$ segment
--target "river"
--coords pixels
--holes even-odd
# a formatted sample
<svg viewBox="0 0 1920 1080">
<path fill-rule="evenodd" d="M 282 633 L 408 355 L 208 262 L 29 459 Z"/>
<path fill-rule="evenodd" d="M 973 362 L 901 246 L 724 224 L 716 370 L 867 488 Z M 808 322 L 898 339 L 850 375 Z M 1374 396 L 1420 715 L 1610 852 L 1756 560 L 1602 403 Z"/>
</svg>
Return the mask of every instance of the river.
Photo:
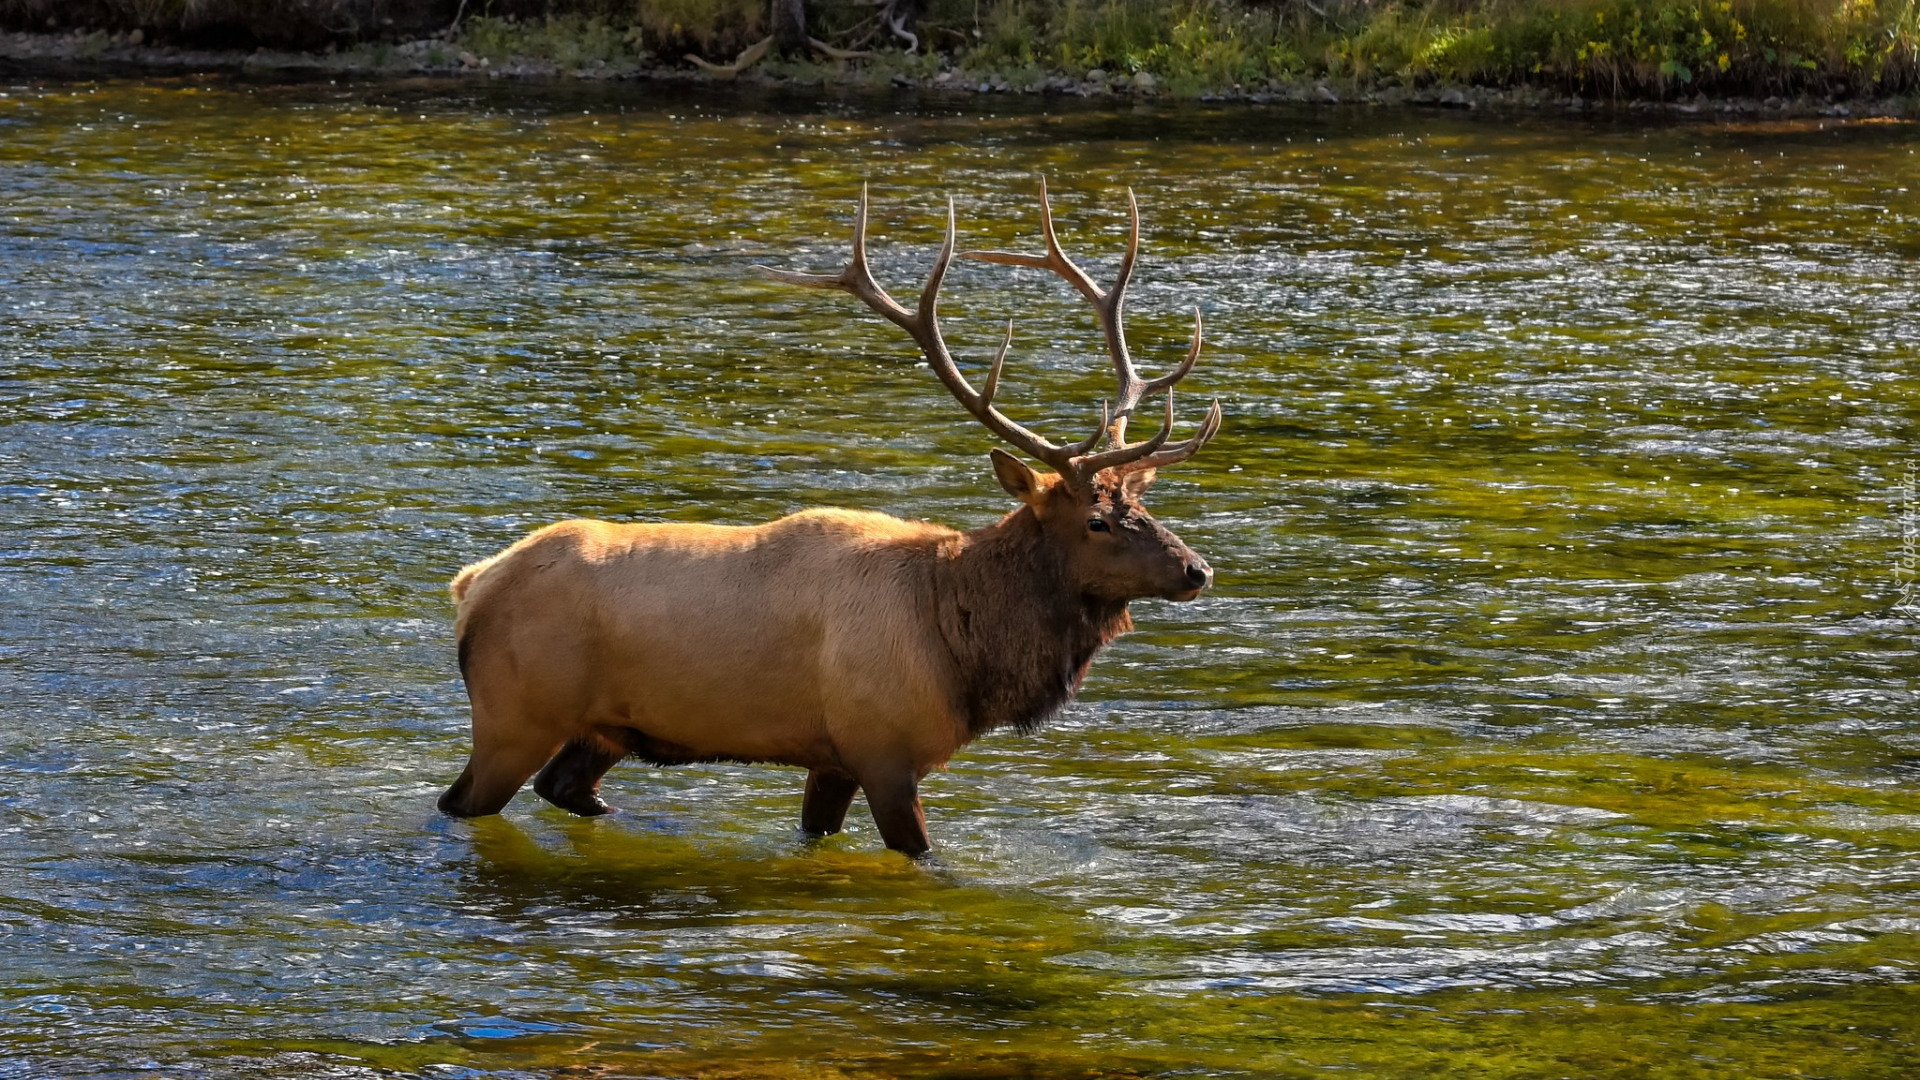
<svg viewBox="0 0 1920 1080">
<path fill-rule="evenodd" d="M 701 93 L 677 88 L 12 79 L 0 81 L 0 878 L 0 1077 L 1636 1077 L 1907 1077 L 1920 1057 L 1920 730 L 1901 526 L 1920 516 L 1920 125 L 1799 121 L 1639 123 L 1611 117 Z M 1175 363 L 1198 305 L 1210 344 L 1182 394 L 1182 437 L 1214 396 L 1226 414 L 1220 438 L 1158 483 L 1149 505 L 1218 571 L 1199 602 L 1135 604 L 1138 629 L 1097 660 L 1078 703 L 1044 731 L 984 738 L 924 785 L 937 860 L 922 866 L 882 850 L 860 803 L 841 837 L 803 843 L 794 769 L 620 765 L 604 789 L 621 814 L 577 820 L 523 793 L 500 818 L 455 822 L 433 808 L 468 751 L 445 582 L 462 565 L 563 517 L 750 523 L 823 503 L 978 527 L 1010 508 L 985 459 L 993 438 L 958 409 L 901 334 L 844 296 L 769 283 L 750 264 L 833 270 L 844 260 L 860 183 L 872 183 L 875 272 L 901 296 L 916 291 L 952 196 L 964 246 L 1037 248 L 1036 176 L 1046 175 L 1067 250 L 1107 278 L 1123 245 L 1128 184 L 1145 221 L 1130 336 L 1144 368 Z M 975 378 L 1015 317 L 1003 407 L 1058 440 L 1088 430 L 1112 381 L 1085 305 L 1040 272 L 961 264 L 943 293 L 948 337 Z"/>
</svg>

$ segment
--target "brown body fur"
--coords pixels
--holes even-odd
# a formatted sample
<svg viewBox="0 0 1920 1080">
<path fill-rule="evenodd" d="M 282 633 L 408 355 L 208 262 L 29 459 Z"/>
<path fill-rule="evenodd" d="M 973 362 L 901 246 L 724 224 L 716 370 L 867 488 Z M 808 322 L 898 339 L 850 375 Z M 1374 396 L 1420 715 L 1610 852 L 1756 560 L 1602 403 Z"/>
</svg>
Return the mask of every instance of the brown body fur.
<svg viewBox="0 0 1920 1080">
<path fill-rule="evenodd" d="M 1157 468 L 1189 459 L 1219 431 L 1218 400 L 1191 438 L 1171 446 L 1173 387 L 1194 368 L 1202 343 L 1198 309 L 1189 355 L 1167 376 L 1142 379 L 1125 346 L 1120 307 L 1138 253 L 1139 221 L 1134 203 L 1127 253 L 1111 289 L 1102 290 L 1060 251 L 1041 184 L 1045 256 L 970 251 L 971 259 L 1053 270 L 1093 303 L 1114 364 L 1118 390 L 1094 437 L 1058 447 L 992 407 L 1008 345 L 1003 344 L 979 392 L 960 373 L 934 319 L 935 300 L 956 245 L 950 204 L 945 242 L 914 311 L 905 310 L 874 281 L 865 258 L 866 198 L 863 188 L 851 262 L 837 275 L 760 269 L 791 284 L 847 291 L 910 334 L 945 387 L 986 428 L 1055 470 L 1044 476 L 1001 449 L 991 452 L 996 477 L 1024 506 L 993 526 L 969 533 L 853 510 L 811 510 L 752 527 L 569 521 L 543 529 L 453 579 L 461 663 L 473 709 L 474 748 L 467 769 L 439 801 L 443 811 L 465 817 L 499 812 L 530 776 L 542 798 L 578 814 L 606 813 L 597 789 L 602 774 L 628 753 L 659 764 L 719 760 L 788 764 L 809 769 L 800 821 L 810 834 L 838 832 L 856 792 L 863 792 L 887 846 L 915 855 L 930 847 L 916 785 L 969 740 L 1001 726 L 1036 726 L 1072 697 L 1098 649 L 1132 626 L 1127 605 L 1134 598 L 1193 599 L 1211 582 L 1211 569 L 1140 506 Z M 1166 392 L 1166 418 L 1157 435 L 1127 444 L 1127 420 L 1146 396 Z"/>
<path fill-rule="evenodd" d="M 990 527 L 969 533 L 852 510 L 808 510 L 764 525 L 745 527 L 567 521 L 538 531 L 493 557 L 465 568 L 453 581 L 461 662 L 473 708 L 474 750 L 467 770 L 441 800 L 441 809 L 464 817 L 497 812 L 535 771 L 538 794 L 575 813 L 605 813 L 596 788 L 604 772 L 628 753 L 659 764 L 722 760 L 793 765 L 810 769 L 802 826 L 817 834 L 838 831 L 855 790 L 864 790 L 889 847 L 916 853 L 928 847 L 916 784 L 971 739 L 1001 726 L 1036 726 L 1070 699 L 1097 650 L 1131 626 L 1127 600 L 1142 589 L 1113 594 L 1048 522 L 1063 517 L 1076 537 L 1088 500 L 1016 463 L 1001 478 L 1029 504 Z M 1114 483 L 1096 508 L 1122 529 L 1128 500 Z M 1197 593 L 1184 577 L 1143 594 Z M 1154 526 L 1149 546 L 1172 538 L 1141 512 L 1135 516 Z"/>
</svg>

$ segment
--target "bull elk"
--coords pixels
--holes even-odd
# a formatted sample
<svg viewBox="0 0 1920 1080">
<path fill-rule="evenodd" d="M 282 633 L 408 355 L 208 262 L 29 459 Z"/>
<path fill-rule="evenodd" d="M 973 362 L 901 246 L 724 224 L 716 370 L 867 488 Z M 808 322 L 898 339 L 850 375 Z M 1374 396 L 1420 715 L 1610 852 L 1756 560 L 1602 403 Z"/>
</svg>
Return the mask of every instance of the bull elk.
<svg viewBox="0 0 1920 1080">
<path fill-rule="evenodd" d="M 849 264 L 832 276 L 755 268 L 780 282 L 846 291 L 907 332 L 948 391 L 993 434 L 1051 468 L 1044 474 L 997 447 L 990 454 L 998 482 L 1022 505 L 992 526 L 968 532 L 849 509 L 810 509 L 762 525 L 623 524 L 574 519 L 544 528 L 454 577 L 459 659 L 472 707 L 473 751 L 465 770 L 438 802 L 449 815 L 474 816 L 499 812 L 531 775 L 540 797 L 577 815 L 605 814 L 598 783 L 613 764 L 630 755 L 660 766 L 714 760 L 806 767 L 800 826 L 816 836 L 840 831 L 855 794 L 863 791 L 886 846 L 916 856 L 930 847 L 917 784 L 969 741 L 1001 727 L 1034 728 L 1071 700 L 1096 652 L 1132 626 L 1128 602 L 1141 597 L 1191 600 L 1212 582 L 1211 567 L 1141 506 L 1158 469 L 1187 459 L 1214 437 L 1222 420 L 1217 399 L 1192 437 L 1172 444 L 1173 387 L 1192 370 L 1203 344 L 1198 310 L 1190 351 L 1171 373 L 1147 380 L 1136 371 L 1123 332 L 1123 302 L 1138 252 L 1139 214 L 1130 190 L 1131 233 L 1114 285 L 1104 290 L 1061 251 L 1043 184 L 1039 193 L 1044 255 L 969 250 L 960 257 L 1050 270 L 1094 305 L 1118 381 L 1117 398 L 1087 439 L 1060 446 L 1010 419 L 994 404 L 1013 326 L 977 392 L 956 366 L 936 319 L 938 293 L 955 252 L 951 199 L 944 242 L 913 312 L 896 303 L 872 278 L 865 249 L 867 198 L 863 187 Z M 1165 419 L 1154 436 L 1128 444 L 1126 424 L 1144 398 L 1165 392 Z"/>
</svg>

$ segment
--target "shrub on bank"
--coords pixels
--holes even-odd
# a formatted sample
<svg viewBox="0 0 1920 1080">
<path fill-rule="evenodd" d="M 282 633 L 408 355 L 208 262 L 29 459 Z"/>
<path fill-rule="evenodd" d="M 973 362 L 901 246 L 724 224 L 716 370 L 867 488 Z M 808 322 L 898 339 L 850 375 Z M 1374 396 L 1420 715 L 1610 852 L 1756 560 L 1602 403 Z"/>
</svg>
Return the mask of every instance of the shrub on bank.
<svg viewBox="0 0 1920 1080">
<path fill-rule="evenodd" d="M 1032 83 L 1048 75 L 1151 76 L 1156 86 L 1182 95 L 1323 77 L 1372 84 L 1534 85 L 1591 95 L 1626 97 L 1707 94 L 1896 94 L 1920 92 L 1920 0 L 920 0 L 912 29 L 922 53 L 972 76 Z M 571 67 L 601 62 L 680 65 L 685 52 L 725 59 L 767 34 L 768 0 L 71 0 L 0 0 L 0 25 L 18 29 L 143 30 L 148 37 L 188 44 L 312 49 L 459 31 L 448 46 L 491 57 L 519 56 Z M 810 29 L 839 48 L 885 51 L 874 63 L 917 72 L 932 62 L 899 59 L 900 39 L 883 23 L 870 0 L 808 0 Z"/>
<path fill-rule="evenodd" d="M 441 17 L 444 0 L 0 0 L 0 24 L 11 29 L 141 31 L 147 36 L 207 47 L 249 47 L 262 44 L 290 48 L 318 48 L 333 42 L 356 41 L 444 26 L 454 10 Z"/>
<path fill-rule="evenodd" d="M 1321 76 L 1370 82 L 1542 85 L 1602 96 L 1671 96 L 1679 94 L 1909 93 L 1920 89 L 1920 4 L 1913 0 L 1431 0 L 1427 2 L 1352 0 L 1342 5 L 1233 3 L 1228 0 L 1061 0 L 1055 3 L 1005 2 L 990 6 L 977 44 L 961 56 L 974 67 L 1032 63 L 1078 74 L 1091 68 L 1149 72 L 1174 87 L 1214 87 Z"/>
<path fill-rule="evenodd" d="M 1303 6 L 1290 13 L 1282 7 L 1211 0 L 1177 3 L 1160 0 L 1061 0 L 1051 3 L 1010 1 L 987 5 L 981 13 L 971 43 L 957 51 L 957 58 L 968 67 L 1039 67 L 1080 77 L 1093 70 L 1125 74 L 1146 72 L 1176 91 L 1227 87 L 1296 78 L 1312 72 L 1312 64 L 1298 49 L 1320 19 Z"/>
<path fill-rule="evenodd" d="M 1913 0 L 1536 0 L 1492 0 L 1487 7 L 1464 14 L 1429 41 L 1412 66 L 1417 73 L 1454 81 L 1508 84 L 1549 81 L 1572 90 L 1616 96 L 1681 94 L 1899 93 L 1920 89 L 1920 67 L 1916 66 L 1920 11 Z"/>
</svg>

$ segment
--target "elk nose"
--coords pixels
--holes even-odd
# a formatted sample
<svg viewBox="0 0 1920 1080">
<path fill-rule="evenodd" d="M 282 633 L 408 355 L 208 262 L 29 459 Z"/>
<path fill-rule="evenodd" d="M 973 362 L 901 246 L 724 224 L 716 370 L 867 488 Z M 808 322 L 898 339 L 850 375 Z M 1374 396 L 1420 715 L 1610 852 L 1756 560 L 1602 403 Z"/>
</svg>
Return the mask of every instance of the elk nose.
<svg viewBox="0 0 1920 1080">
<path fill-rule="evenodd" d="M 1203 588 L 1210 584 L 1213 573 L 1206 561 L 1197 557 L 1185 565 L 1185 573 L 1187 580 L 1196 588 Z"/>
</svg>

